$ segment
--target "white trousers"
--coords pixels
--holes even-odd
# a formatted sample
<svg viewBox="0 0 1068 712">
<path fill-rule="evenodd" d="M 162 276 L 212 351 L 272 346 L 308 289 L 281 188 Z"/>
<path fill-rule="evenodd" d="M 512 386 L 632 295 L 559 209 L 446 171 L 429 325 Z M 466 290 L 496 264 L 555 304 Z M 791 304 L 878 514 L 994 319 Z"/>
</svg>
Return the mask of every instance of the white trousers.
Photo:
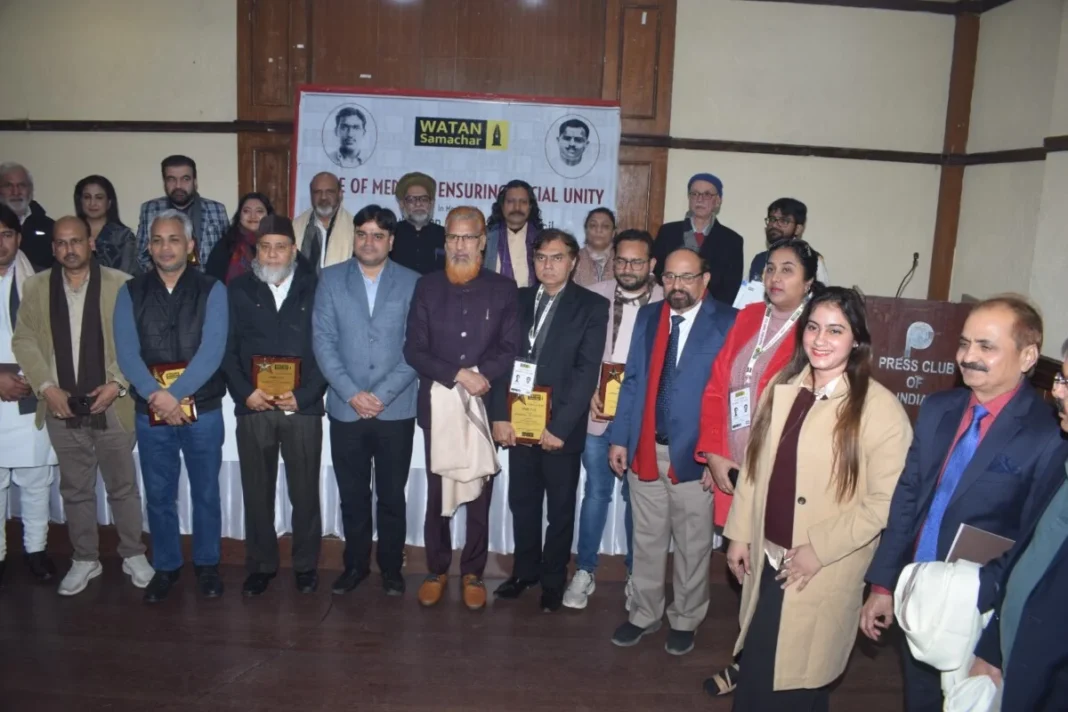
<svg viewBox="0 0 1068 712">
<path fill-rule="evenodd" d="M 25 553 L 32 553 L 43 551 L 46 545 L 50 511 L 50 495 L 53 478 L 52 465 L 38 467 L 0 468 L 0 560 L 6 559 L 6 522 L 8 515 L 8 495 L 12 481 L 20 489 L 20 511 L 23 527 Z"/>
</svg>

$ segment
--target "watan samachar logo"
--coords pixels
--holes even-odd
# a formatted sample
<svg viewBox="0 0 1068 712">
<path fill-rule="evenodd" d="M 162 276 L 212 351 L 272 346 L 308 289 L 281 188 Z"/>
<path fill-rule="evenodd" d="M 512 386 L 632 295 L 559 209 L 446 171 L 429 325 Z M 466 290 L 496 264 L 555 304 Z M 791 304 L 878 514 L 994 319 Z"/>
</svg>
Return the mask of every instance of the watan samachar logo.
<svg viewBox="0 0 1068 712">
<path fill-rule="evenodd" d="M 421 146 L 499 150 L 506 150 L 508 146 L 508 121 L 477 120 L 429 117 L 416 117 L 415 130 L 415 146 Z"/>
</svg>

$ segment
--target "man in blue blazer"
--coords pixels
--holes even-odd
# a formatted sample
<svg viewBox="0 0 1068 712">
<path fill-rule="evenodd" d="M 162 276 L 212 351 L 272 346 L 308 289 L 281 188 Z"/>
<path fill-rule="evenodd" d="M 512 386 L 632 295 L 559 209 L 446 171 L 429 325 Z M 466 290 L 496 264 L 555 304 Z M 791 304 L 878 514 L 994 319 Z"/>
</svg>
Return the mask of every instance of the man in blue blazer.
<svg viewBox="0 0 1068 712">
<path fill-rule="evenodd" d="M 1004 683 L 1001 709 L 1006 712 L 1059 712 L 1068 709 L 1068 618 L 1065 614 L 1065 593 L 1068 589 L 1068 483 L 1063 475 L 1051 479 L 1045 492 L 1037 498 L 1039 502 L 1049 502 L 1041 516 L 1021 539 L 1022 546 L 1016 547 L 995 610 L 995 616 L 988 624 L 978 645 L 971 675 L 987 675 Z M 1063 364 L 1053 387 L 1062 431 L 1068 432 L 1068 364 Z"/>
<path fill-rule="evenodd" d="M 316 294 L 313 317 L 313 349 L 317 362 L 329 385 L 327 401 L 333 462 L 340 497 L 346 544 L 344 556 L 345 570 L 332 587 L 335 594 L 350 592 L 369 575 L 372 534 L 371 492 L 372 459 L 377 497 L 377 519 L 379 538 L 377 558 L 386 594 L 401 595 L 406 587 L 401 572 L 406 532 L 406 509 L 405 492 L 412 452 L 416 412 L 417 374 L 402 357 L 408 312 L 419 274 L 389 260 L 397 218 L 392 211 L 372 204 L 354 215 L 354 258 L 323 270 Z"/>
<path fill-rule="evenodd" d="M 1042 341 L 1042 319 L 1032 306 L 1020 298 L 1005 295 L 979 303 L 966 320 L 956 357 L 966 388 L 930 395 L 920 410 L 905 467 L 892 499 L 888 524 L 867 575 L 873 589 L 862 611 L 860 627 L 873 640 L 893 621 L 893 591 L 903 567 L 913 561 L 945 561 L 962 523 L 1017 541 L 1044 504 L 1041 498 L 1053 478 L 1064 478 L 1063 467 L 1068 451 L 1049 408 L 1025 379 L 1039 358 Z M 936 670 L 915 660 L 903 644 L 906 708 L 911 712 L 933 712 L 943 708 L 940 678 Z M 993 608 L 1011 551 L 982 567 L 977 607 L 982 613 Z"/>
<path fill-rule="evenodd" d="M 674 538 L 673 602 L 666 612 L 671 629 L 665 647 L 668 653 L 682 656 L 693 649 L 695 631 L 706 615 L 709 601 L 709 559 L 713 543 L 712 494 L 701 486 L 702 466 L 693 459 L 699 430 L 702 393 L 713 364 L 737 313 L 707 294 L 710 277 L 707 266 L 697 252 L 683 247 L 669 254 L 663 274 L 664 302 L 641 307 L 636 318 L 615 418 L 607 430 L 610 465 L 617 475 L 629 477 L 633 519 L 633 581 L 635 592 L 628 621 L 615 630 L 612 643 L 624 647 L 637 644 L 643 636 L 659 630 L 665 607 L 665 570 L 670 542 Z"/>
</svg>

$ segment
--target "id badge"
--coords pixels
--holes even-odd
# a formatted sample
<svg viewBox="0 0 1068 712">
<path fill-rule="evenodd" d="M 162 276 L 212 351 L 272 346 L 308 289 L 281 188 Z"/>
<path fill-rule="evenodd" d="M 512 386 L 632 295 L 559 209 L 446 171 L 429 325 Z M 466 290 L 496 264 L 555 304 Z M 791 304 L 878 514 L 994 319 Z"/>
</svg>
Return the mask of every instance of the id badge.
<svg viewBox="0 0 1068 712">
<path fill-rule="evenodd" d="M 510 392 L 522 396 L 528 396 L 532 394 L 535 383 L 536 369 L 536 364 L 531 362 L 520 360 L 515 360 L 510 387 Z"/>
<path fill-rule="evenodd" d="M 751 399 L 750 395 L 751 391 L 749 387 L 729 393 L 730 426 L 733 431 L 751 426 Z"/>
</svg>

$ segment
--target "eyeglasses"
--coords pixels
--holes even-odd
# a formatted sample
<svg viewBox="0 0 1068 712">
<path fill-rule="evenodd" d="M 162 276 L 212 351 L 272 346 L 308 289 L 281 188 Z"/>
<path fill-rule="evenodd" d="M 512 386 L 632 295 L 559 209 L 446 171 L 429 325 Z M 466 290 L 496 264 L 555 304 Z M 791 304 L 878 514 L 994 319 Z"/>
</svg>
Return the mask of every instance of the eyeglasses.
<svg viewBox="0 0 1068 712">
<path fill-rule="evenodd" d="M 680 282 L 685 285 L 689 286 L 695 284 L 703 275 L 703 273 L 691 273 L 677 274 L 669 272 L 665 272 L 662 276 L 662 280 L 665 284 L 670 283 Z"/>
<path fill-rule="evenodd" d="M 445 238 L 446 243 L 460 244 L 461 242 L 466 243 L 478 241 L 482 236 L 481 234 L 475 235 L 447 234 L 446 233 Z"/>
<path fill-rule="evenodd" d="M 539 253 L 535 253 L 534 258 L 534 262 L 543 265 L 548 262 L 555 264 L 561 264 L 568 255 L 565 253 L 557 253 L 551 254 Z"/>
<path fill-rule="evenodd" d="M 782 227 L 787 227 L 794 223 L 794 218 L 781 216 L 769 216 L 765 218 L 765 225 L 769 226 L 772 225 L 776 225 Z"/>
<path fill-rule="evenodd" d="M 1061 373 L 1057 373 L 1054 375 L 1054 379 L 1053 383 L 1054 387 L 1068 387 L 1068 379 Z"/>
<path fill-rule="evenodd" d="M 404 198 L 405 205 L 429 205 L 431 201 L 431 197 L 428 194 L 424 196 L 408 196 Z"/>
<path fill-rule="evenodd" d="M 717 193 L 709 192 L 702 192 L 692 191 L 688 193 L 690 200 L 701 200 L 708 201 L 719 196 Z"/>
<path fill-rule="evenodd" d="M 628 259 L 617 257 L 612 261 L 616 269 L 632 269 L 637 270 L 642 268 L 648 264 L 649 260 L 647 259 Z"/>
</svg>

